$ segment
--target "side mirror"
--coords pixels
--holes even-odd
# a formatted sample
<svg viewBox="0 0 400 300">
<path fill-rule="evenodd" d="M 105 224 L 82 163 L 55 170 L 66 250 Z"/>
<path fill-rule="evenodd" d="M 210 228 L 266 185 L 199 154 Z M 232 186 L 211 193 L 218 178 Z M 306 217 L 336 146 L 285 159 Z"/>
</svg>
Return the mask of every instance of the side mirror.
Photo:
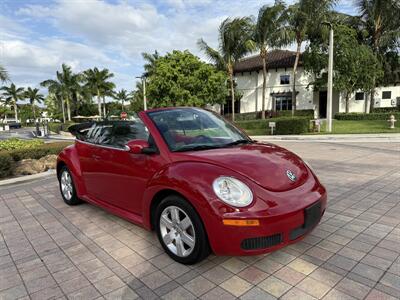
<svg viewBox="0 0 400 300">
<path fill-rule="evenodd" d="M 134 139 L 136 140 L 132 140 L 127 143 L 126 146 L 129 150 L 127 150 L 134 154 L 150 154 L 158 152 L 155 149 L 151 148 L 148 142 L 144 140 L 140 139 Z"/>
</svg>

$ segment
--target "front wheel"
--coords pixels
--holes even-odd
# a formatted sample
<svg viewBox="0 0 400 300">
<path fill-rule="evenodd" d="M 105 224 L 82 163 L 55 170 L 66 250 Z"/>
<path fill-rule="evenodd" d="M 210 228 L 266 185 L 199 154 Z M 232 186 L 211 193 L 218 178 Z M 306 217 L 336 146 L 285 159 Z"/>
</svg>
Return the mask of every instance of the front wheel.
<svg viewBox="0 0 400 300">
<path fill-rule="evenodd" d="M 77 196 L 76 191 L 71 174 L 67 167 L 63 166 L 60 171 L 59 174 L 59 183 L 61 194 L 65 203 L 69 205 L 74 205 L 78 204 L 82 202 Z"/>
<path fill-rule="evenodd" d="M 201 220 L 194 208 L 185 200 L 178 196 L 173 195 L 165 198 L 158 206 L 156 212 L 156 229 L 159 240 L 166 253 L 173 259 L 178 262 L 185 264 L 194 264 L 204 259 L 210 253 L 207 235 Z"/>
</svg>

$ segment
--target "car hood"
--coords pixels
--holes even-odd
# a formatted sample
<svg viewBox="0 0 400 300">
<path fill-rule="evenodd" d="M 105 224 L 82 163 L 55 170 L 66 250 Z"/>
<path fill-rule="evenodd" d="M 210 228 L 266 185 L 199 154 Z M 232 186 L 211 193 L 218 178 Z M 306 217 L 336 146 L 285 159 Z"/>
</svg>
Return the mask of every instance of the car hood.
<svg viewBox="0 0 400 300">
<path fill-rule="evenodd" d="M 292 189 L 303 184 L 311 174 L 303 162 L 298 156 L 287 150 L 276 145 L 263 143 L 254 143 L 237 146 L 207 150 L 195 151 L 177 153 L 176 160 L 188 160 L 201 161 L 214 164 L 237 172 L 255 182 L 259 185 L 271 191 L 279 192 Z M 292 178 L 292 173 L 296 178 Z"/>
</svg>

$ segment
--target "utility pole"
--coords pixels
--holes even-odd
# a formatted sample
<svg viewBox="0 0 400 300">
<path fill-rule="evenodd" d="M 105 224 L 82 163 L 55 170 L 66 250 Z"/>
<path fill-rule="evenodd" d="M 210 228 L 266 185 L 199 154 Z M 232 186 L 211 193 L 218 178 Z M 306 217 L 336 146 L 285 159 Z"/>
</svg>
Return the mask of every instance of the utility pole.
<svg viewBox="0 0 400 300">
<path fill-rule="evenodd" d="M 135 78 L 140 78 L 142 80 L 143 94 L 143 103 L 144 111 L 148 110 L 147 109 L 147 105 L 146 92 L 146 78 L 143 74 L 142 76 L 139 76 Z"/>
<path fill-rule="evenodd" d="M 333 41 L 334 35 L 332 23 L 328 22 L 324 22 L 322 23 L 328 25 L 330 29 L 329 34 L 329 48 L 328 52 L 329 56 L 328 63 L 328 76 L 327 95 L 327 132 L 332 132 L 332 101 L 333 79 Z"/>
</svg>

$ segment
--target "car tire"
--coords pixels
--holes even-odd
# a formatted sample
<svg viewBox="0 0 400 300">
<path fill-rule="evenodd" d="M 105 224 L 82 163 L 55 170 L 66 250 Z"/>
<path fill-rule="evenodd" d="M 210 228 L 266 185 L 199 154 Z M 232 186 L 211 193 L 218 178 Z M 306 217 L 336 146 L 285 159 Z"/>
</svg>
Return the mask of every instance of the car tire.
<svg viewBox="0 0 400 300">
<path fill-rule="evenodd" d="M 183 198 L 177 195 L 171 195 L 163 199 L 158 206 L 155 213 L 155 226 L 158 238 L 162 246 L 168 255 L 174 260 L 180 263 L 190 265 L 201 261 L 209 255 L 210 249 L 207 235 L 203 224 L 199 216 L 193 207 Z"/>
<path fill-rule="evenodd" d="M 76 190 L 73 180 L 72 176 L 67 166 L 63 166 L 59 172 L 58 177 L 59 181 L 59 185 L 61 194 L 64 201 L 67 205 L 76 205 L 82 203 L 82 201 L 77 197 Z"/>
</svg>

